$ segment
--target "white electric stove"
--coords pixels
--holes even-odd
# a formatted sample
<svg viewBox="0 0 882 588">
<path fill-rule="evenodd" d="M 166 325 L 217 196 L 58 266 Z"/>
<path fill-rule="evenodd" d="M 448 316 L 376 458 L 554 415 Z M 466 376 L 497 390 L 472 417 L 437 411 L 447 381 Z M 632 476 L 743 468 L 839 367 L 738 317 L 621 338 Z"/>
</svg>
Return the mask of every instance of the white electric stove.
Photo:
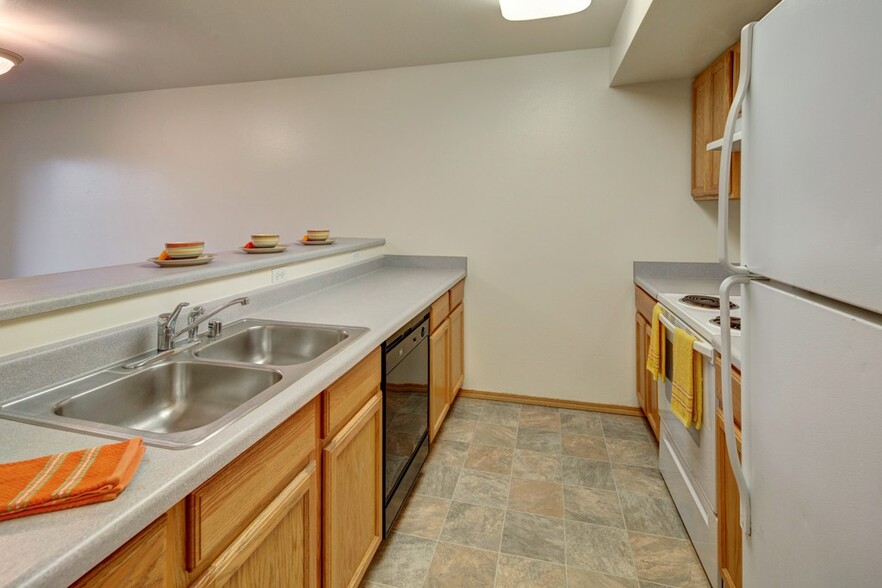
<svg viewBox="0 0 882 588">
<path fill-rule="evenodd" d="M 716 587 L 719 583 L 717 552 L 716 456 L 715 405 L 715 346 L 721 337 L 719 298 L 715 296 L 670 293 L 658 295 L 663 309 L 661 320 L 666 332 L 666 380 L 659 382 L 659 395 L 658 402 L 661 425 L 659 453 L 659 467 L 681 517 L 711 584 Z M 703 407 L 703 421 L 700 429 L 684 427 L 671 411 L 672 344 L 674 328 L 684 329 L 696 338 L 693 347 L 703 366 L 703 388 L 696 400 L 701 402 Z M 730 309 L 732 322 L 740 327 L 740 298 L 732 298 L 733 305 Z M 737 328 L 731 328 L 732 335 L 741 334 Z"/>
</svg>

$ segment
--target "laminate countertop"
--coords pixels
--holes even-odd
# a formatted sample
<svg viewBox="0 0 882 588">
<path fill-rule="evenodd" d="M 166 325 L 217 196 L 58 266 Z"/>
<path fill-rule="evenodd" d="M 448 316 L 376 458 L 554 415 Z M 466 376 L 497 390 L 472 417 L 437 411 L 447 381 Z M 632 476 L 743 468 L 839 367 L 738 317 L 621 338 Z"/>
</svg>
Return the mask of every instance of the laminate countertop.
<svg viewBox="0 0 882 588">
<path fill-rule="evenodd" d="M 443 258 L 447 263 L 433 263 L 431 258 L 421 267 L 419 258 L 412 258 L 406 263 L 389 262 L 375 270 L 254 313 L 253 318 L 366 327 L 371 330 L 292 385 L 200 445 L 182 451 L 148 447 L 139 470 L 128 487 L 115 501 L 7 521 L 0 523 L 0 586 L 51 587 L 68 586 L 286 419 L 350 369 L 398 329 L 466 275 L 465 258 Z M 104 444 L 107 439 L 0 419 L 0 462 L 9 462 Z"/>
</svg>

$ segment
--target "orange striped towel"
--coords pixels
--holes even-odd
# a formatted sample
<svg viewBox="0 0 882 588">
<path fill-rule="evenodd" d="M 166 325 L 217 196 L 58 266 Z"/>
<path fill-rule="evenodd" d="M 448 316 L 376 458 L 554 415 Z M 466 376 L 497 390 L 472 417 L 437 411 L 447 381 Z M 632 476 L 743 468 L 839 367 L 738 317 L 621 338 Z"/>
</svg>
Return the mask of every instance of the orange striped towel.
<svg viewBox="0 0 882 588">
<path fill-rule="evenodd" d="M 115 499 L 128 485 L 140 464 L 145 448 L 141 438 L 135 438 L 128 441 L 60 454 L 51 455 L 14 463 L 0 464 L 0 521 Z"/>
</svg>

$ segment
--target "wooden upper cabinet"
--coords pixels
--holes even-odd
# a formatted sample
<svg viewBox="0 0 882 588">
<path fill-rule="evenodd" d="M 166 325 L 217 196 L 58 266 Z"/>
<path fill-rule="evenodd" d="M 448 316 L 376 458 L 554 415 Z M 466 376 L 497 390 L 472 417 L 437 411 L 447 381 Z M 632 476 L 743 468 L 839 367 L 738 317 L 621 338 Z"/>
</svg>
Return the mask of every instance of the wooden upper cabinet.
<svg viewBox="0 0 882 588">
<path fill-rule="evenodd" d="M 707 152 L 707 143 L 722 138 L 729 109 L 732 102 L 737 81 L 735 77 L 736 45 L 727 50 L 694 79 L 692 89 L 693 112 L 692 131 L 692 195 L 697 200 L 713 200 L 718 198 L 721 153 L 717 151 Z M 729 197 L 733 199 L 740 198 L 740 153 L 734 153 L 730 179 L 731 185 Z"/>
<path fill-rule="evenodd" d="M 167 532 L 166 513 L 159 518 L 72 585 L 76 588 L 88 587 L 93 588 L 162 588 L 171 584 L 167 562 Z"/>
<path fill-rule="evenodd" d="M 323 454 L 323 585 L 327 588 L 354 587 L 359 585 L 382 539 L 382 465 L 383 461 L 382 396 L 378 387 L 374 396 L 325 447 Z"/>
</svg>

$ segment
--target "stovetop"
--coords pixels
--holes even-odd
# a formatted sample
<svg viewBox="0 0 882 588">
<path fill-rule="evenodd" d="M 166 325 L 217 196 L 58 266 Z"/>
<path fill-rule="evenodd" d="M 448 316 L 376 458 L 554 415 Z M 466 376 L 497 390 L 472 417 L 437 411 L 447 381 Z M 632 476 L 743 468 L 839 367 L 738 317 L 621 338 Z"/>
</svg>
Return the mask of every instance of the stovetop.
<svg viewBox="0 0 882 588">
<path fill-rule="evenodd" d="M 720 313 L 719 306 L 719 297 L 703 295 L 690 295 L 679 293 L 661 293 L 658 301 L 667 309 L 684 322 L 699 335 L 709 340 L 720 337 L 721 329 L 719 322 Z M 740 297 L 734 296 L 730 298 L 730 316 L 739 328 L 729 329 L 732 336 L 740 335 L 740 322 L 741 302 Z M 694 305 L 696 301 L 712 307 L 706 308 Z"/>
</svg>

